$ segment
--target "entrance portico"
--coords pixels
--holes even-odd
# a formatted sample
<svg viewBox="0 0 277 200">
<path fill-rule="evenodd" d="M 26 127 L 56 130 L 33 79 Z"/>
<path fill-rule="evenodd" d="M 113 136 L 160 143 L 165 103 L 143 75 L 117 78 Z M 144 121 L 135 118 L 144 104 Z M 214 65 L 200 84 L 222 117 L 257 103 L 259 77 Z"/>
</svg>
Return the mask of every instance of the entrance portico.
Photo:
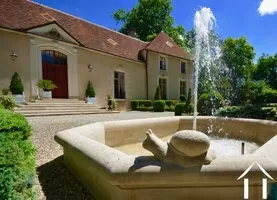
<svg viewBox="0 0 277 200">
<path fill-rule="evenodd" d="M 74 98 L 78 99 L 79 95 L 78 86 L 78 70 L 77 53 L 78 43 L 72 38 L 55 23 L 50 24 L 37 28 L 27 31 L 30 39 L 30 52 L 31 94 L 32 98 L 36 98 L 41 95 L 41 92 L 36 85 L 37 82 L 42 79 L 48 79 L 53 81 L 58 87 L 57 89 L 53 91 L 53 98 Z M 53 56 L 53 58 L 49 58 L 50 60 L 45 60 L 47 56 Z M 55 60 L 50 61 L 51 59 Z"/>
</svg>

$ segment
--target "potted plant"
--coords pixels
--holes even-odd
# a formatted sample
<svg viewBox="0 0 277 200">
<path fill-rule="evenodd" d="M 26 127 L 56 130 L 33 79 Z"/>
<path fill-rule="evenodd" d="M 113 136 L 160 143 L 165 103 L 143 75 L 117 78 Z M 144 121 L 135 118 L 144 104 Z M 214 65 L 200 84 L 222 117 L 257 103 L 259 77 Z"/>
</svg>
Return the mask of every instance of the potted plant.
<svg viewBox="0 0 277 200">
<path fill-rule="evenodd" d="M 108 105 L 108 109 L 111 110 L 112 109 L 111 105 L 112 107 L 112 98 L 111 94 L 107 94 Z"/>
<path fill-rule="evenodd" d="M 41 79 L 43 80 L 38 80 L 40 81 L 36 84 L 37 86 L 38 87 L 43 90 L 42 96 L 43 98 L 47 98 L 51 99 L 52 97 L 52 90 L 53 90 L 58 87 L 51 81 L 53 80 L 49 80 Z"/>
<path fill-rule="evenodd" d="M 96 102 L 95 91 L 91 82 L 89 81 L 87 85 L 86 94 L 86 102 L 89 104 L 95 104 Z"/>
<path fill-rule="evenodd" d="M 16 103 L 19 104 L 24 104 L 25 102 L 24 91 L 24 87 L 21 79 L 18 73 L 16 72 L 15 72 L 12 77 L 11 82 L 9 88 L 10 92 L 11 90 L 12 95 L 14 98 Z"/>
</svg>

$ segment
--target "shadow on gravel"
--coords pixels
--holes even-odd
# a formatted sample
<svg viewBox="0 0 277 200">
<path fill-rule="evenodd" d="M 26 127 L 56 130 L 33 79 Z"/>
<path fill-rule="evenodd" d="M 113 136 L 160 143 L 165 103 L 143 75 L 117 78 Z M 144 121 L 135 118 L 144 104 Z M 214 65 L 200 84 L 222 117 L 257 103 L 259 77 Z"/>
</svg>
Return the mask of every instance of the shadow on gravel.
<svg viewBox="0 0 277 200">
<path fill-rule="evenodd" d="M 76 178 L 72 175 L 70 173 L 64 165 L 63 162 L 63 156 L 61 156 L 37 168 L 38 178 L 43 191 L 45 195 L 47 200 L 92 200 L 94 199 L 90 194 L 88 190 L 80 184 Z"/>
</svg>

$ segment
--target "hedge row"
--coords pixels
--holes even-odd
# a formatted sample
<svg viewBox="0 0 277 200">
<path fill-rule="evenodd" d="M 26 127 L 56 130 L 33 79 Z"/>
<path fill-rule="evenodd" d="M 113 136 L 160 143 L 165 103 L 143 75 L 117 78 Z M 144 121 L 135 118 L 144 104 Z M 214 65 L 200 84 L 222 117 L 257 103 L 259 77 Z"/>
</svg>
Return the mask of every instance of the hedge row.
<svg viewBox="0 0 277 200">
<path fill-rule="evenodd" d="M 33 146 L 30 138 L 31 134 L 31 128 L 25 118 L 21 115 L 5 109 L 0 109 L 0 175 L 0 199 L 34 199 L 33 187 L 35 176 L 35 150 Z"/>
<path fill-rule="evenodd" d="M 149 108 L 149 109 L 154 106 L 153 105 L 154 100 L 153 102 L 150 100 L 132 100 L 131 103 L 131 109 L 134 110 L 148 110 L 143 108 Z M 163 103 L 164 101 L 169 110 L 171 108 L 172 110 L 172 106 L 174 106 L 179 102 L 176 100 L 163 100 L 162 99 Z"/>
<path fill-rule="evenodd" d="M 222 117 L 242 118 L 246 118 L 261 119 L 273 120 L 277 121 L 277 119 L 276 108 L 268 107 L 269 108 L 265 108 L 258 106 L 250 105 L 246 105 L 244 106 L 230 106 L 222 108 L 221 108 L 217 111 L 216 115 Z"/>
</svg>

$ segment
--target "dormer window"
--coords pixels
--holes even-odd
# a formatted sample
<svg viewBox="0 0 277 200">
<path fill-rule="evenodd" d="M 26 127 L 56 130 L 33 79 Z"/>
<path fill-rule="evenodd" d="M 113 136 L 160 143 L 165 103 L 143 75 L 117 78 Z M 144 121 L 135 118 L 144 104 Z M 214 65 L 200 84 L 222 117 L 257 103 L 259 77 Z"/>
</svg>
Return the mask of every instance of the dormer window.
<svg viewBox="0 0 277 200">
<path fill-rule="evenodd" d="M 166 71 L 166 58 L 161 56 L 160 57 L 160 70 Z"/>
<path fill-rule="evenodd" d="M 181 72 L 182 74 L 186 74 L 186 63 L 185 62 L 181 62 Z"/>
<path fill-rule="evenodd" d="M 114 41 L 114 40 L 110 38 L 107 40 L 110 44 L 115 45 L 118 43 Z"/>
</svg>

